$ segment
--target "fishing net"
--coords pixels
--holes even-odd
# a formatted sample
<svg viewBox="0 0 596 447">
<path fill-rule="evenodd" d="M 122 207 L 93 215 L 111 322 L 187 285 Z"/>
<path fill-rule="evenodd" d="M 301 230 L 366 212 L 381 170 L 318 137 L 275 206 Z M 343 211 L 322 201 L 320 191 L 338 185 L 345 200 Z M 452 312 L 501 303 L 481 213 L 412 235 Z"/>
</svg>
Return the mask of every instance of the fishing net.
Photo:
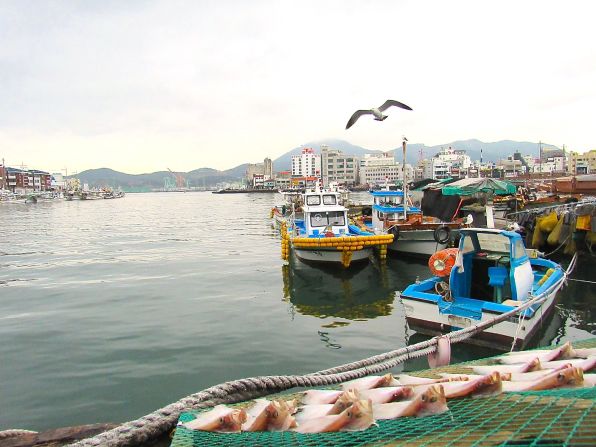
<svg viewBox="0 0 596 447">
<path fill-rule="evenodd" d="M 277 433 L 269 432 L 225 434 L 188 430 L 182 427 L 177 428 L 172 443 L 172 447 L 219 446 L 337 446 L 341 447 L 378 446 L 592 446 L 596 445 L 596 414 L 594 410 L 596 399 L 596 388 L 567 388 L 541 391 L 510 393 L 484 398 L 468 398 L 449 400 L 448 404 L 450 411 L 444 414 L 421 418 L 407 417 L 378 422 L 378 425 L 363 431 L 313 434 L 286 432 Z M 470 372 L 468 365 L 492 362 L 489 358 L 483 360 L 441 368 L 445 372 Z M 596 347 L 596 338 L 582 342 L 573 342 L 574 347 Z M 180 415 L 180 422 L 192 421 L 195 413 L 189 412 Z M 429 377 L 439 370 L 428 370 L 421 374 Z M 295 396 L 285 394 L 286 399 Z"/>
</svg>

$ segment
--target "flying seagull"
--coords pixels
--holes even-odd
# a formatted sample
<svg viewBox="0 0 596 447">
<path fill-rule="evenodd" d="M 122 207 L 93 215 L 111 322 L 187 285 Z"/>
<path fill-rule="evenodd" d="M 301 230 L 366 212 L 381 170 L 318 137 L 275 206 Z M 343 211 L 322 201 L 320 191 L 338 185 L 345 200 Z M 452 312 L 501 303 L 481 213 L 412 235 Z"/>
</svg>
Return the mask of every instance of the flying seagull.
<svg viewBox="0 0 596 447">
<path fill-rule="evenodd" d="M 383 115 L 382 112 L 389 108 L 389 107 L 394 106 L 407 110 L 412 110 L 410 107 L 398 101 L 394 100 L 387 100 L 384 104 L 377 108 L 373 108 L 369 110 L 357 110 L 351 117 L 346 125 L 346 129 L 350 128 L 358 119 L 361 115 L 371 114 L 375 116 L 374 120 L 382 121 L 387 118 L 387 115 Z"/>
</svg>

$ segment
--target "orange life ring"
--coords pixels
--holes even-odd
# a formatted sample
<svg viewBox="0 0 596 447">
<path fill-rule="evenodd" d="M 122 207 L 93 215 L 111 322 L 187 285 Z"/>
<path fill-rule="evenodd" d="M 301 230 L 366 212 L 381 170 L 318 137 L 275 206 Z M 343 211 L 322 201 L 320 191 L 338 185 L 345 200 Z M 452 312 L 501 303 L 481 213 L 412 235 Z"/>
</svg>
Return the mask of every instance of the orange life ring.
<svg viewBox="0 0 596 447">
<path fill-rule="evenodd" d="M 439 251 L 432 255 L 429 260 L 428 265 L 433 275 L 441 277 L 448 276 L 453 268 L 458 252 L 458 248 L 447 248 Z"/>
</svg>

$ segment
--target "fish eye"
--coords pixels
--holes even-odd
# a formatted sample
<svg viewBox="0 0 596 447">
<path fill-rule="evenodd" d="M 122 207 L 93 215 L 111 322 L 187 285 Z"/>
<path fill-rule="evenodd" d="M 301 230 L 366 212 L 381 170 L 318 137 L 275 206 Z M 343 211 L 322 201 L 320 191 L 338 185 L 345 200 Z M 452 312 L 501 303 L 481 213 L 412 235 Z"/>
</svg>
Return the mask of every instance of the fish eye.
<svg viewBox="0 0 596 447">
<path fill-rule="evenodd" d="M 225 419 L 224 417 L 220 417 L 220 423 L 223 424 L 225 423 Z"/>
<path fill-rule="evenodd" d="M 430 398 L 430 402 L 433 403 L 437 401 L 437 397 L 435 396 L 434 396 Z"/>
<path fill-rule="evenodd" d="M 564 380 L 565 376 L 561 373 L 559 373 L 557 377 L 558 380 L 560 381 Z"/>
<path fill-rule="evenodd" d="M 276 411 L 274 411 L 273 416 L 274 418 L 278 418 L 279 417 L 279 413 L 276 409 Z"/>
<path fill-rule="evenodd" d="M 352 412 L 348 411 L 347 414 L 348 417 L 352 417 Z"/>
<path fill-rule="evenodd" d="M 426 394 L 423 394 L 421 398 L 422 401 L 425 402 L 427 401 L 427 397 Z"/>
</svg>

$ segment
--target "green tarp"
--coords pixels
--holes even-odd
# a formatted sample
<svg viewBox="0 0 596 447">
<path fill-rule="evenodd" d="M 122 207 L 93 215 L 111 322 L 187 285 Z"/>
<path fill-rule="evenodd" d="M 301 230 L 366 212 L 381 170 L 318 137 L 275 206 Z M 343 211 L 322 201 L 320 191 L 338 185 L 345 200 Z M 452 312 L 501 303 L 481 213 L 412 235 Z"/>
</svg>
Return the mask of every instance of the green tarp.
<svg viewBox="0 0 596 447">
<path fill-rule="evenodd" d="M 516 193 L 516 188 L 511 182 L 489 178 L 472 178 L 470 179 L 463 179 L 452 183 L 442 188 L 441 189 L 443 195 L 454 195 L 465 196 L 480 193 L 488 193 L 496 195 L 507 195 Z"/>
</svg>

